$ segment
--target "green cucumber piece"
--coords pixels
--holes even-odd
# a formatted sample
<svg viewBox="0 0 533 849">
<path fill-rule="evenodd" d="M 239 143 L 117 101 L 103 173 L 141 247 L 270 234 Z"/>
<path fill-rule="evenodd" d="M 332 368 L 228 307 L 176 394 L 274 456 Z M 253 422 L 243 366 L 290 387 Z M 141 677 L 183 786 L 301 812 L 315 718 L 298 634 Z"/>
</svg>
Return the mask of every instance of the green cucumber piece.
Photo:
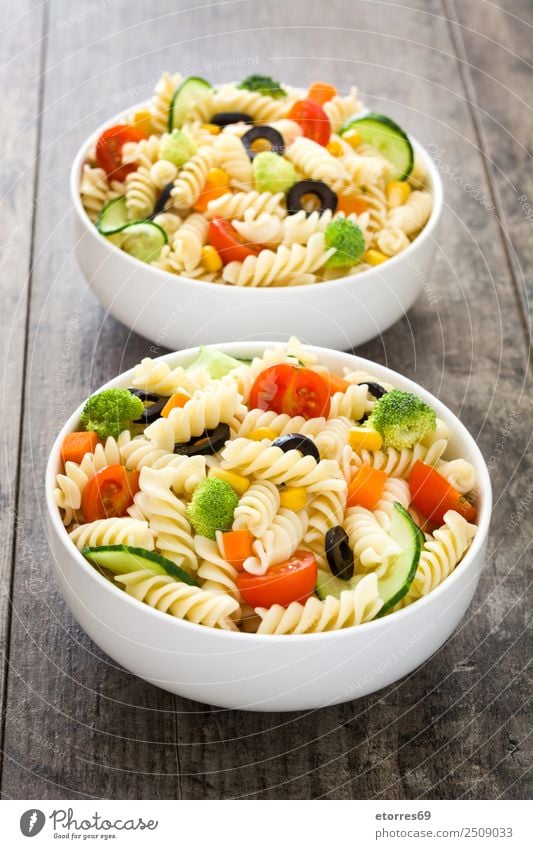
<svg viewBox="0 0 533 849">
<path fill-rule="evenodd" d="M 96 221 L 96 226 L 100 233 L 107 236 L 119 232 L 130 223 L 127 216 L 126 201 L 126 196 L 121 196 L 111 200 L 106 203 L 100 212 Z"/>
<path fill-rule="evenodd" d="M 349 118 L 340 129 L 341 136 L 350 129 L 356 129 L 363 140 L 377 149 L 394 166 L 395 172 L 390 178 L 396 180 L 406 180 L 413 168 L 414 156 L 413 148 L 406 134 L 391 118 L 375 113 L 368 113 L 364 116 Z"/>
<path fill-rule="evenodd" d="M 89 547 L 84 547 L 82 554 L 93 564 L 106 569 L 115 574 L 125 574 L 142 569 L 146 569 L 156 575 L 166 575 L 192 586 L 198 586 L 198 582 L 176 564 L 161 555 L 143 548 L 130 546 L 123 544 Z"/>
<path fill-rule="evenodd" d="M 386 573 L 378 579 L 378 589 L 383 605 L 376 618 L 378 618 L 395 606 L 408 591 L 415 576 L 424 539 L 422 533 L 409 514 L 399 503 L 395 502 L 389 531 L 389 535 L 401 548 L 400 553 L 392 560 Z M 354 589 L 362 575 L 357 575 L 346 582 L 323 571 L 319 571 L 315 593 L 322 601 L 328 596 L 339 598 L 342 591 Z"/>
<path fill-rule="evenodd" d="M 169 109 L 168 122 L 168 129 L 171 133 L 172 129 L 180 128 L 185 121 L 187 117 L 189 110 L 196 105 L 213 89 L 212 85 L 203 78 L 193 76 L 187 78 L 178 86 L 173 95 Z"/>
<path fill-rule="evenodd" d="M 162 248 L 168 241 L 165 231 L 158 225 L 153 222 L 144 221 L 142 222 L 132 222 L 123 227 L 120 231 L 120 246 L 122 250 L 141 261 L 148 263 L 158 258 Z"/>
<path fill-rule="evenodd" d="M 383 605 L 378 614 L 378 618 L 395 606 L 407 593 L 414 579 L 417 569 L 424 540 L 423 534 L 404 507 L 395 501 L 388 535 L 399 545 L 401 551 L 391 562 L 388 569 L 378 580 L 378 588 L 379 594 L 383 601 Z"/>
</svg>

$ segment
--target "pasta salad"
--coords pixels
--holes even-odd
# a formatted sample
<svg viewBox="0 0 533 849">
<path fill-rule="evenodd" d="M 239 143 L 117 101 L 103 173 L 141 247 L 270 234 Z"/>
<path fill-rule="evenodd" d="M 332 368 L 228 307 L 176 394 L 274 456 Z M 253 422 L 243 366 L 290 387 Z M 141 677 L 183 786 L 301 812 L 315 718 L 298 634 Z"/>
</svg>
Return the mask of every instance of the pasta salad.
<svg viewBox="0 0 533 849">
<path fill-rule="evenodd" d="M 122 123 L 106 128 L 88 153 L 81 172 L 80 195 L 85 210 L 102 236 L 133 257 L 163 271 L 219 284 L 260 287 L 312 284 L 359 272 L 382 263 L 402 252 L 426 225 L 432 210 L 432 197 L 424 167 L 415 158 L 409 138 L 391 118 L 363 110 L 355 88 L 343 95 L 328 83 L 316 82 L 307 91 L 280 84 L 272 78 L 254 74 L 236 84 L 213 85 L 200 78 L 164 73 L 148 106 L 126 115 Z"/>
<path fill-rule="evenodd" d="M 417 601 L 443 582 L 463 558 L 476 532 L 476 478 L 473 466 L 464 458 L 448 456 L 449 428 L 423 400 L 362 371 L 331 372 L 294 338 L 246 362 L 205 347 L 187 367 L 145 357 L 135 368 L 129 389 L 106 389 L 86 401 L 77 430 L 64 438 L 54 497 L 73 544 L 105 577 L 134 598 L 168 615 L 211 627 L 260 634 L 306 634 L 355 626 Z"/>
</svg>

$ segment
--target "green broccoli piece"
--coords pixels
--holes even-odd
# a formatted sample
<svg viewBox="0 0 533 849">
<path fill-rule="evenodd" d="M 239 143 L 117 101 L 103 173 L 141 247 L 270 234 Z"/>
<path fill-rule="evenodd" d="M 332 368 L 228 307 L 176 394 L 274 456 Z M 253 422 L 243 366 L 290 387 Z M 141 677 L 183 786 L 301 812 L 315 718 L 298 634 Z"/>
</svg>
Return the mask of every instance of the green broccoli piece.
<svg viewBox="0 0 533 849">
<path fill-rule="evenodd" d="M 335 248 L 335 252 L 325 263 L 325 268 L 332 268 L 348 266 L 353 266 L 359 262 L 365 250 L 365 243 L 364 236 L 359 226 L 346 218 L 336 218 L 328 224 L 324 233 L 326 249 Z"/>
<path fill-rule="evenodd" d="M 298 180 L 298 176 L 292 164 L 287 160 L 274 152 L 264 151 L 259 153 L 254 157 L 253 164 L 253 169 L 254 185 L 257 191 L 262 192 L 270 192 L 274 193 L 283 192 L 287 192 Z"/>
<path fill-rule="evenodd" d="M 397 450 L 409 448 L 426 437 L 430 432 L 436 430 L 436 415 L 434 410 L 420 398 L 411 393 L 399 390 L 392 390 L 381 397 L 377 402 L 367 422 L 367 426 L 376 430 L 382 435 L 384 447 L 391 447 Z"/>
<path fill-rule="evenodd" d="M 287 92 L 282 87 L 280 83 L 268 76 L 257 74 L 253 74 L 246 77 L 236 88 L 258 92 L 263 95 L 269 96 L 273 98 L 281 98 L 287 96 Z"/>
<path fill-rule="evenodd" d="M 103 391 L 89 398 L 84 407 L 80 419 L 81 427 L 89 431 L 95 431 L 100 439 L 104 440 L 110 436 L 117 438 L 122 431 L 131 429 L 135 421 L 143 415 L 144 405 L 141 399 L 126 389 L 114 389 Z"/>
<path fill-rule="evenodd" d="M 234 490 L 226 481 L 213 477 L 205 480 L 195 488 L 191 501 L 187 509 L 187 516 L 196 533 L 211 539 L 215 539 L 217 530 L 224 531 L 231 530 L 234 511 L 238 504 L 238 497 Z"/>
<path fill-rule="evenodd" d="M 178 167 L 184 165 L 197 151 L 197 146 L 194 140 L 186 133 L 175 128 L 172 132 L 164 137 L 161 143 L 159 153 L 160 158 L 171 162 Z"/>
</svg>

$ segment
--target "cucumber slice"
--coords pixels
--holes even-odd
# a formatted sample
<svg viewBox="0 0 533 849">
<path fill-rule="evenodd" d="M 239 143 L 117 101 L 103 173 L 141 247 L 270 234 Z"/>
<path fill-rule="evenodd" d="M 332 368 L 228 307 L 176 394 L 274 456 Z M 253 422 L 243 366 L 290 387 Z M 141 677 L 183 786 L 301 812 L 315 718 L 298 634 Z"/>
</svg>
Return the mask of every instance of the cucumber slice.
<svg viewBox="0 0 533 849">
<path fill-rule="evenodd" d="M 158 258 L 162 248 L 168 241 L 165 231 L 158 225 L 153 222 L 143 221 L 145 222 L 132 222 L 123 227 L 120 231 L 120 246 L 122 250 L 141 261 L 148 263 Z"/>
<path fill-rule="evenodd" d="M 169 109 L 168 122 L 168 130 L 171 131 L 182 126 L 186 119 L 190 109 L 195 106 L 210 93 L 213 89 L 212 85 L 203 78 L 193 76 L 186 78 L 174 92 Z"/>
<path fill-rule="evenodd" d="M 166 575 L 192 586 L 198 586 L 198 582 L 176 564 L 161 555 L 143 548 L 130 546 L 122 544 L 91 547 L 85 547 L 81 553 L 92 563 L 108 570 L 115 574 L 124 574 L 142 569 L 146 569 L 156 575 Z"/>
<path fill-rule="evenodd" d="M 399 545 L 401 552 L 392 560 L 388 569 L 378 580 L 378 588 L 379 594 L 383 601 L 383 605 L 378 614 L 378 618 L 395 606 L 407 593 L 416 573 L 424 540 L 423 534 L 403 506 L 394 501 L 394 509 L 389 530 L 389 536 Z"/>
<path fill-rule="evenodd" d="M 96 221 L 96 226 L 100 233 L 107 236 L 121 231 L 124 227 L 128 225 L 128 221 L 125 196 L 121 196 L 107 202 L 100 212 Z"/>
<path fill-rule="evenodd" d="M 377 149 L 395 168 L 395 172 L 390 178 L 396 180 L 406 180 L 413 169 L 414 155 L 412 146 L 406 134 L 391 118 L 375 113 L 369 113 L 361 117 L 349 118 L 340 129 L 341 136 L 350 129 L 356 129 L 363 140 Z"/>
<path fill-rule="evenodd" d="M 378 589 L 383 605 L 376 618 L 387 612 L 407 593 L 416 573 L 424 539 L 422 533 L 408 513 L 399 503 L 395 502 L 389 532 L 389 536 L 400 546 L 401 552 L 391 562 L 388 570 L 382 577 L 378 578 Z M 324 571 L 319 571 L 315 592 L 322 601 L 329 595 L 339 598 L 342 591 L 353 589 L 361 578 L 360 574 L 346 581 L 335 577 Z"/>
</svg>

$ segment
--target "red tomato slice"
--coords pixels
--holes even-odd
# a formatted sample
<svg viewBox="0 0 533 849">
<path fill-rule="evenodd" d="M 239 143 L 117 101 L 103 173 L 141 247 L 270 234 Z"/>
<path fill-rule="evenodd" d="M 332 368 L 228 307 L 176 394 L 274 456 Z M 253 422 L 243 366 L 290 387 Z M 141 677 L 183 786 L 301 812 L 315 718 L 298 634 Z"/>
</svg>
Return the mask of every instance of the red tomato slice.
<svg viewBox="0 0 533 849">
<path fill-rule="evenodd" d="M 239 235 L 230 222 L 222 218 L 218 218 L 210 222 L 208 232 L 208 237 L 207 241 L 217 250 L 224 264 L 234 261 L 242 262 L 249 256 L 257 256 L 257 250 L 243 243 L 240 239 Z"/>
<path fill-rule="evenodd" d="M 249 403 L 250 408 L 257 408 L 287 414 L 291 416 L 302 416 L 307 419 L 323 416 L 327 418 L 330 408 L 330 396 L 329 387 L 319 374 L 307 368 L 298 368 L 289 364 L 279 364 L 268 368 L 259 374 L 252 387 Z"/>
<path fill-rule="evenodd" d="M 475 521 L 477 512 L 473 505 L 465 498 L 433 467 L 420 461 L 415 461 L 409 479 L 409 485 L 412 502 L 416 508 L 424 517 L 439 525 L 443 524 L 445 513 L 449 510 L 453 510 L 459 513 L 469 522 Z"/>
<path fill-rule="evenodd" d="M 308 99 L 308 100 L 297 101 L 292 107 L 286 117 L 296 122 L 301 127 L 304 136 L 324 146 L 328 144 L 331 134 L 331 126 L 327 115 L 320 104 Z"/>
<path fill-rule="evenodd" d="M 245 601 L 254 608 L 261 607 L 270 607 L 275 604 L 287 606 L 294 601 L 304 603 L 314 591 L 316 584 L 318 567 L 314 555 L 310 552 L 303 550 L 298 550 L 290 559 L 283 563 L 271 567 L 265 575 L 258 576 L 243 572 L 238 575 L 236 580 L 240 592 Z"/>
<path fill-rule="evenodd" d="M 137 142 L 147 137 L 137 127 L 126 125 L 116 125 L 107 129 L 101 134 L 96 143 L 96 163 L 113 179 L 122 182 L 130 172 L 137 170 L 137 166 L 133 164 L 122 165 L 122 147 L 127 142 Z"/>
<path fill-rule="evenodd" d="M 86 522 L 90 522 L 106 518 L 124 516 L 127 509 L 133 502 L 133 496 L 139 489 L 139 474 L 137 470 L 129 472 L 120 464 L 105 467 L 95 474 L 87 483 L 82 496 L 81 508 Z"/>
</svg>

